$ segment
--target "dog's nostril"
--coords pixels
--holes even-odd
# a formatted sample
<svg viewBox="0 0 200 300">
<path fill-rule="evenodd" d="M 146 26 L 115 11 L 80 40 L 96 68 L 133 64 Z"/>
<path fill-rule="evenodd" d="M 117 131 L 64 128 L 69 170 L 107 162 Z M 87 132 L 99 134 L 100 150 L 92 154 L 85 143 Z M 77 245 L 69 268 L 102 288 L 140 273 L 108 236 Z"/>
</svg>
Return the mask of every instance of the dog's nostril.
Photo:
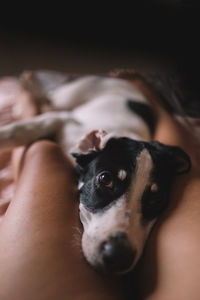
<svg viewBox="0 0 200 300">
<path fill-rule="evenodd" d="M 131 246 L 126 235 L 127 234 L 120 233 L 120 234 L 114 237 L 110 237 L 106 242 L 102 243 L 100 250 L 101 255 L 102 259 L 105 269 L 109 271 L 110 272 L 116 273 L 125 271 L 129 269 L 133 264 L 134 259 L 136 255 L 136 252 Z"/>
</svg>

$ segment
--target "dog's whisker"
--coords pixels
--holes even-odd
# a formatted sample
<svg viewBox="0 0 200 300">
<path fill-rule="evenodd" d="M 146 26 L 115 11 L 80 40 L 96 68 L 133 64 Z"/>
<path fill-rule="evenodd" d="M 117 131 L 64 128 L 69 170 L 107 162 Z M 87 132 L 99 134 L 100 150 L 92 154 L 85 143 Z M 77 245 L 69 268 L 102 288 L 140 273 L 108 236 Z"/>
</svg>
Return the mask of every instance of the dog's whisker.
<svg viewBox="0 0 200 300">
<path fill-rule="evenodd" d="M 82 234 L 82 230 L 77 226 L 73 226 L 72 228 L 75 232 L 81 236 Z"/>
<path fill-rule="evenodd" d="M 79 236 L 73 235 L 71 242 L 71 245 L 74 250 L 78 252 L 77 253 L 81 255 L 82 256 L 83 254 L 81 242 L 81 240 Z"/>
<path fill-rule="evenodd" d="M 82 233 L 79 227 L 75 226 L 74 225 L 73 229 L 75 232 L 73 234 L 71 242 L 72 247 L 78 249 L 80 253 L 82 253 L 81 240 Z"/>
</svg>

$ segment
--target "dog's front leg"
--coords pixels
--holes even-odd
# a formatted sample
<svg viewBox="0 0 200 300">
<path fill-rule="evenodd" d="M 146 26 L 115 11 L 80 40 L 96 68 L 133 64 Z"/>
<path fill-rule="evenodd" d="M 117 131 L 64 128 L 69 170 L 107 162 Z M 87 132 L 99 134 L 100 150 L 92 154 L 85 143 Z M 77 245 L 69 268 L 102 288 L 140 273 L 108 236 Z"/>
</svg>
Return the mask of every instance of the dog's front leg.
<svg viewBox="0 0 200 300">
<path fill-rule="evenodd" d="M 70 119 L 69 113 L 65 112 L 49 112 L 44 114 L 43 114 L 27 120 L 21 121 L 4 126 L 0 128 L 0 150 L 7 148 L 12 148 L 17 146 L 26 145 L 31 143 L 39 139 L 44 138 L 55 136 L 58 134 L 62 126 L 66 121 Z"/>
</svg>

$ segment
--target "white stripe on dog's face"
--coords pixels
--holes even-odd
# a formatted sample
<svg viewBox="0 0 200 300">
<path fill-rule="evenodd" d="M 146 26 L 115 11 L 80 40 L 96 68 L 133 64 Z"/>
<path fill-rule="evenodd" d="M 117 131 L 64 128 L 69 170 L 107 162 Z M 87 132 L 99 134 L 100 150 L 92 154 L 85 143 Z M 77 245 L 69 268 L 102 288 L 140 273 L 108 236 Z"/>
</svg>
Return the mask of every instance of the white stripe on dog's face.
<svg viewBox="0 0 200 300">
<path fill-rule="evenodd" d="M 146 187 L 149 183 L 151 178 L 151 174 L 153 167 L 153 162 L 151 157 L 148 151 L 145 148 L 141 153 L 137 160 L 136 172 L 134 178 L 132 182 L 130 191 L 128 204 L 130 208 L 131 215 L 130 216 L 130 221 L 127 233 L 131 243 L 136 247 L 137 251 L 137 256 L 135 262 L 136 262 L 142 253 L 145 241 L 155 221 L 150 222 L 144 227 L 142 224 L 141 200 L 143 194 Z"/>
<path fill-rule="evenodd" d="M 85 182 L 79 182 L 78 185 L 78 190 L 79 190 L 83 187 L 84 183 Z"/>
<path fill-rule="evenodd" d="M 102 264 L 99 253 L 100 245 L 117 232 L 122 232 L 126 233 L 130 242 L 134 249 L 136 249 L 137 254 L 134 265 L 140 256 L 147 236 L 154 222 L 150 222 L 147 226 L 143 226 L 141 220 L 141 199 L 145 189 L 149 182 L 153 165 L 151 157 L 148 151 L 144 149 L 137 158 L 136 165 L 136 170 L 132 180 L 131 187 L 129 193 L 122 196 L 108 207 L 105 209 L 99 210 L 99 212 L 93 213 L 86 209 L 82 203 L 80 205 L 80 216 L 84 229 L 82 240 L 82 246 L 84 254 L 87 259 L 94 267 Z"/>
<path fill-rule="evenodd" d="M 106 241 L 109 237 L 109 236 L 118 231 L 126 232 L 128 225 L 130 219 L 126 217 L 127 207 L 127 200 L 125 196 L 123 196 L 114 203 L 109 209 L 102 212 L 94 213 L 89 212 L 83 205 L 84 204 L 80 203 L 80 218 L 84 228 L 82 239 L 82 246 L 83 252 L 87 260 L 94 266 L 98 265 L 102 263 L 99 253 L 99 248 L 102 242 Z"/>
</svg>

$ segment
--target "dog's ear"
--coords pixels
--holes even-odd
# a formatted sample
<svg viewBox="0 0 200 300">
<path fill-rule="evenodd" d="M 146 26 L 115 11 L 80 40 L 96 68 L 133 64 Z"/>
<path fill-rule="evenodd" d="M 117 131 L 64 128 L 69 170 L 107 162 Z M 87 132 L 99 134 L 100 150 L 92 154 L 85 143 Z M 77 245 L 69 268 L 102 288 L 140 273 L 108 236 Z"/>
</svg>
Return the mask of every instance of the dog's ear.
<svg viewBox="0 0 200 300">
<path fill-rule="evenodd" d="M 164 158 L 166 165 L 167 163 L 169 167 L 171 167 L 175 175 L 178 175 L 189 172 L 189 171 L 191 167 L 191 162 L 189 156 L 180 148 L 176 146 L 169 146 L 156 141 L 150 143 L 154 150 L 152 152 L 152 157 L 157 156 L 158 158 L 162 157 L 162 162 Z"/>
<path fill-rule="evenodd" d="M 101 130 L 93 130 L 87 134 L 80 140 L 78 144 L 75 148 L 73 152 L 79 154 L 86 154 L 92 151 L 98 151 L 103 149 L 104 148 L 104 144 L 103 142 L 104 138 L 107 134 L 105 131 Z"/>
<path fill-rule="evenodd" d="M 94 151 L 92 151 L 86 154 L 72 153 L 70 154 L 75 158 L 76 162 L 80 168 L 80 169 L 84 169 L 98 154 L 98 152 Z"/>
<path fill-rule="evenodd" d="M 104 142 L 103 142 L 105 135 L 107 135 L 106 131 L 100 130 L 93 130 L 87 134 L 80 140 L 78 144 L 73 150 L 71 154 L 76 160 L 76 163 L 82 168 L 86 167 L 86 165 L 90 163 L 96 156 L 98 152 L 104 148 Z"/>
</svg>

